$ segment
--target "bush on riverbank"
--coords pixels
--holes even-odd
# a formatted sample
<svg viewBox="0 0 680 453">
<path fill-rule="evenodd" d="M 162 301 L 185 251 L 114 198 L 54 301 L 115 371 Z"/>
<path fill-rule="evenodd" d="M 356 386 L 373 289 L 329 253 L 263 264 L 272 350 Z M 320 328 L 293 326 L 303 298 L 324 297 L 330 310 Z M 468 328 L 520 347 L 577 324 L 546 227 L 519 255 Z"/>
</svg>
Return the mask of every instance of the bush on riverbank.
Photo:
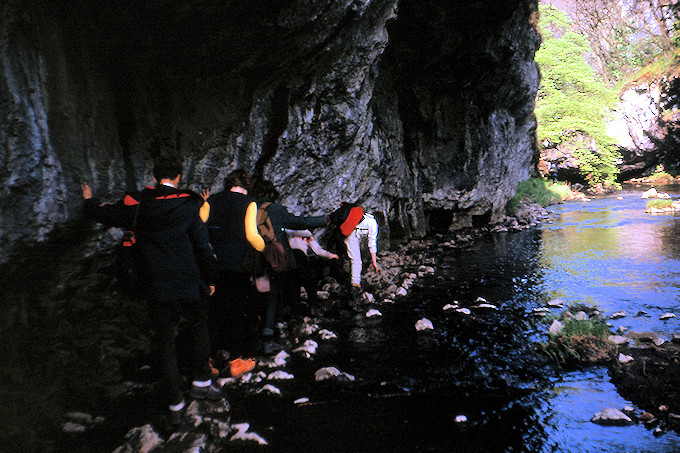
<svg viewBox="0 0 680 453">
<path fill-rule="evenodd" d="M 553 183 L 543 178 L 531 178 L 519 183 L 515 196 L 508 202 L 506 209 L 509 215 L 515 215 L 522 199 L 528 198 L 532 203 L 538 203 L 543 207 L 560 202 L 566 199 L 570 196 L 571 192 L 570 188 L 564 183 Z"/>
<path fill-rule="evenodd" d="M 652 200 L 648 200 L 647 203 L 647 209 L 652 208 L 662 209 L 667 208 L 672 208 L 673 206 L 673 201 L 669 199 L 654 199 Z"/>
<path fill-rule="evenodd" d="M 565 310 L 559 317 L 547 318 L 552 323 L 548 342 L 541 345 L 543 351 L 559 366 L 574 367 L 606 363 L 614 358 L 618 347 L 608 340 L 610 333 L 604 317 L 598 316 L 597 310 L 579 305 L 574 305 Z"/>
<path fill-rule="evenodd" d="M 654 173 L 647 178 L 650 184 L 655 184 L 659 185 L 666 184 L 672 184 L 676 182 L 675 178 L 668 173 L 662 170 Z"/>
<path fill-rule="evenodd" d="M 675 184 L 679 181 L 677 178 L 667 172 L 661 167 L 656 170 L 650 175 L 646 177 L 636 178 L 629 180 L 629 182 L 634 183 L 640 184 L 663 185 Z"/>
</svg>

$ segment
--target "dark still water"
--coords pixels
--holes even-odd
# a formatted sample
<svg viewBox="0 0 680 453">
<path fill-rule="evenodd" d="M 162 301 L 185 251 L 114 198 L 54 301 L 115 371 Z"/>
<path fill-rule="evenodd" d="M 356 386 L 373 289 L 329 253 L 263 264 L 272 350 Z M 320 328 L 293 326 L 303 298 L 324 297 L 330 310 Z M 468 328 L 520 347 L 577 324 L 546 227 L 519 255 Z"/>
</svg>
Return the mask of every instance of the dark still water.
<svg viewBox="0 0 680 453">
<path fill-rule="evenodd" d="M 554 299 L 597 306 L 608 315 L 623 310 L 627 316 L 612 322 L 637 332 L 651 332 L 668 339 L 680 332 L 680 319 L 658 320 L 663 313 L 678 313 L 680 277 L 680 217 L 644 214 L 646 202 L 640 198 L 643 188 L 585 202 L 574 202 L 552 207 L 557 221 L 529 231 L 486 238 L 465 249 L 442 247 L 429 251 L 438 261 L 436 276 L 421 279 L 405 299 L 377 307 L 383 315 L 367 319 L 364 314 L 349 313 L 321 324 L 339 335 L 337 340 L 319 341 L 319 352 L 310 359 L 293 356 L 285 368 L 296 379 L 273 382 L 281 391 L 281 396 L 252 395 L 232 388 L 232 423 L 246 422 L 277 451 L 310 451 L 593 452 L 680 452 L 680 436 L 671 432 L 658 437 L 640 425 L 628 427 L 602 427 L 589 422 L 595 413 L 607 407 L 622 408 L 630 403 L 617 394 L 603 367 L 575 372 L 557 372 L 536 352 L 535 343 L 546 338 L 547 325 L 537 322 L 531 311 Z M 314 371 L 331 365 L 356 377 L 355 383 L 314 382 Z M 435 329 L 418 333 L 414 326 L 420 318 L 429 318 Z M 447 303 L 470 308 L 470 314 L 442 309 Z M 497 308 L 475 309 L 480 297 Z M 258 447 L 234 445 L 252 452 Z M 300 398 L 309 398 L 307 403 L 293 403 Z M 665 187 L 674 198 L 679 192 Z"/>
</svg>

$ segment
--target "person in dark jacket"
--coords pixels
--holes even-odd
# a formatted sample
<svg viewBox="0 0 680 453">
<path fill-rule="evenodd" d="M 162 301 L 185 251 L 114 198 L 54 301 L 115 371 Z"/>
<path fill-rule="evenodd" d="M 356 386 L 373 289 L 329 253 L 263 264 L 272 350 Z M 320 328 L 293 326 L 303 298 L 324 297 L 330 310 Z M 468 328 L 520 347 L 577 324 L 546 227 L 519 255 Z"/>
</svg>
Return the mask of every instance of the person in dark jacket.
<svg viewBox="0 0 680 453">
<path fill-rule="evenodd" d="M 294 291 L 294 279 L 290 278 L 289 272 L 296 268 L 295 256 L 290 252 L 290 246 L 285 229 L 302 230 L 325 226 L 330 223 L 329 215 L 313 216 L 297 216 L 291 213 L 283 206 L 275 201 L 281 196 L 271 181 L 259 180 L 254 185 L 253 191 L 257 201 L 261 206 L 265 206 L 277 240 L 288 252 L 288 260 L 284 271 L 278 275 L 271 275 L 271 291 L 264 294 L 267 300 L 264 326 L 263 331 L 265 353 L 280 347 L 272 340 L 277 309 L 277 305 L 284 305 L 294 299 L 291 295 L 291 291 Z"/>
<path fill-rule="evenodd" d="M 258 233 L 256 220 L 257 212 L 257 203 L 247 194 L 251 184 L 251 175 L 243 169 L 236 169 L 225 178 L 224 191 L 206 196 L 209 207 L 209 213 L 205 219 L 209 235 L 217 257 L 218 278 L 215 296 L 211 302 L 210 312 L 211 330 L 214 348 L 239 347 L 250 348 L 247 344 L 250 335 L 247 329 L 253 324 L 249 321 L 250 309 L 247 302 L 253 292 L 250 276 L 241 268 L 247 248 L 252 247 L 261 253 L 264 249 L 264 240 Z"/>
<path fill-rule="evenodd" d="M 193 380 L 189 396 L 195 399 L 223 400 L 222 390 L 212 385 L 209 363 L 210 346 L 207 325 L 206 298 L 215 291 L 215 260 L 206 229 L 199 215 L 203 200 L 197 193 L 176 188 L 181 178 L 182 164 L 180 159 L 162 158 L 154 166 L 154 179 L 156 185 L 137 192 L 127 194 L 124 198 L 112 204 L 104 204 L 94 197 L 92 190 L 86 182 L 81 185 L 85 211 L 90 217 L 100 223 L 133 231 L 135 241 L 133 245 L 141 288 L 149 304 L 149 312 L 155 328 L 155 341 L 172 420 L 178 422 L 185 405 L 178 363 L 176 343 L 176 331 L 181 315 L 186 318 L 191 351 L 191 368 Z"/>
</svg>

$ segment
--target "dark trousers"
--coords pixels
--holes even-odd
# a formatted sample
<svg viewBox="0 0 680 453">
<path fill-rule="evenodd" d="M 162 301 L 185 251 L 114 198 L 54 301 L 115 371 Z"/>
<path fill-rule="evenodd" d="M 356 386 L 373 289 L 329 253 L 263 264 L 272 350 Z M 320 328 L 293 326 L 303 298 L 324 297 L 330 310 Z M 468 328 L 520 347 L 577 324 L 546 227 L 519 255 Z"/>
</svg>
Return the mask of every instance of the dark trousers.
<svg viewBox="0 0 680 453">
<path fill-rule="evenodd" d="M 277 305 L 278 293 L 274 290 L 260 294 L 259 295 L 265 308 L 264 315 L 264 324 L 262 334 L 265 338 L 271 337 L 273 335 L 277 312 Z"/>
<path fill-rule="evenodd" d="M 155 327 L 155 346 L 157 350 L 160 370 L 162 376 L 168 404 L 179 404 L 183 399 L 183 393 L 181 389 L 181 380 L 178 361 L 177 344 L 178 330 L 181 316 L 186 319 L 185 331 L 187 336 L 191 378 L 195 380 L 209 380 L 211 376 L 208 364 L 210 348 L 210 343 L 207 325 L 207 315 L 205 302 L 201 300 L 182 300 L 180 301 L 154 301 L 150 303 L 150 315 Z"/>
<path fill-rule="evenodd" d="M 228 350 L 236 354 L 247 354 L 252 352 L 252 344 L 257 337 L 257 329 L 259 313 L 258 304 L 254 301 L 255 291 L 249 275 L 242 272 L 223 270 L 218 272 L 218 276 L 215 295 L 210 299 L 209 326 L 213 351 L 220 349 Z"/>
<path fill-rule="evenodd" d="M 314 264 L 306 254 L 300 250 L 293 249 L 297 268 L 292 271 L 292 275 L 294 283 L 293 303 L 300 303 L 300 288 L 304 287 L 307 294 L 309 303 L 314 304 L 317 302 L 317 273 Z"/>
<path fill-rule="evenodd" d="M 265 315 L 264 326 L 262 333 L 266 338 L 272 335 L 275 324 L 283 310 L 289 309 L 299 303 L 299 286 L 296 286 L 294 275 L 296 269 L 273 274 L 270 277 L 271 291 L 260 294 L 260 299 L 264 302 L 265 306 L 264 315 Z"/>
</svg>

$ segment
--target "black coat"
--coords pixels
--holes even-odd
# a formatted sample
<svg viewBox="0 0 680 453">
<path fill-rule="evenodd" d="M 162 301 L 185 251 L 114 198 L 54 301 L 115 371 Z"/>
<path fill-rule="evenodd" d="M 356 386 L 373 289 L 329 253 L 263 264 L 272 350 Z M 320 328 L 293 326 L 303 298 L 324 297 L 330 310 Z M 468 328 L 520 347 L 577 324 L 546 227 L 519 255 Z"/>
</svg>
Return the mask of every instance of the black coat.
<svg viewBox="0 0 680 453">
<path fill-rule="evenodd" d="M 136 243 L 132 246 L 136 256 L 137 270 L 139 278 L 148 297 L 158 301 L 188 299 L 197 300 L 215 280 L 215 259 L 205 226 L 198 215 L 203 199 L 194 192 L 161 185 L 155 188 L 148 187 L 142 191 L 126 195 L 124 199 L 112 204 L 101 204 L 95 199 L 85 200 L 85 212 L 95 220 L 106 225 L 135 230 Z"/>
<path fill-rule="evenodd" d="M 210 196 L 208 200 L 210 207 L 210 213 L 207 223 L 210 239 L 216 254 L 218 267 L 223 270 L 227 270 L 235 272 L 244 272 L 241 266 L 245 255 L 246 248 L 251 247 L 246 239 L 245 228 L 245 217 L 248 206 L 255 201 L 248 196 L 239 192 L 223 191 Z"/>
</svg>

